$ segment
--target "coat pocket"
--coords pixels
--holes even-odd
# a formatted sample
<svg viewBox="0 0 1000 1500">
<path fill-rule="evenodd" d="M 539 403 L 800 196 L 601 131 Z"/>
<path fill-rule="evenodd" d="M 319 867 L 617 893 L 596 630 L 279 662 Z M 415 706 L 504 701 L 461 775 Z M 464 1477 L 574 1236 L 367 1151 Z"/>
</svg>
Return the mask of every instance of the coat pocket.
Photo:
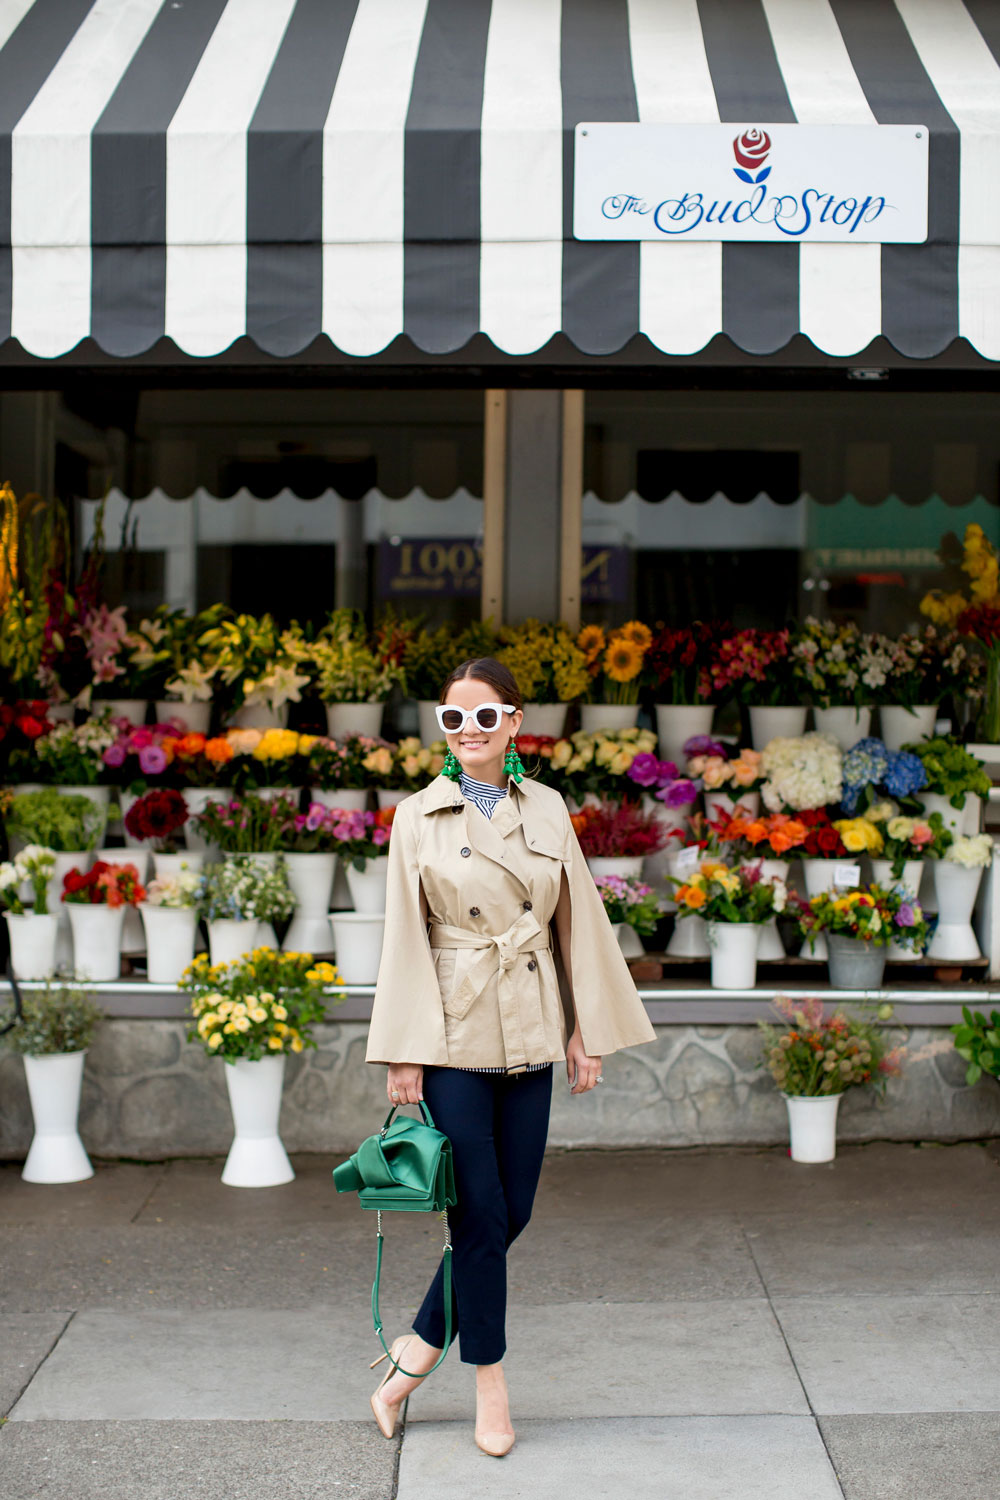
<svg viewBox="0 0 1000 1500">
<path fill-rule="evenodd" d="M 452 948 L 433 949 L 435 966 L 444 1014 L 450 1019 L 460 1020 L 467 1014 L 476 997 L 476 993 L 463 983 L 473 962 L 479 956 L 478 952 Z"/>
</svg>

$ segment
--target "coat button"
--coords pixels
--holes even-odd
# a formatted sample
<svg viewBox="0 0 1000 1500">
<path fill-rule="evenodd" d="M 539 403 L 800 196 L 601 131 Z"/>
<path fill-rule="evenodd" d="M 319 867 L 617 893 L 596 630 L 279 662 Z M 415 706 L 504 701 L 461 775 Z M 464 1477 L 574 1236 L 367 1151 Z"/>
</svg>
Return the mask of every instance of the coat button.
<svg viewBox="0 0 1000 1500">
<path fill-rule="evenodd" d="M 451 810 L 453 814 L 460 814 L 462 810 L 462 806 L 458 804 L 453 805 Z"/>
<path fill-rule="evenodd" d="M 529 899 L 523 902 L 523 908 L 526 912 L 532 910 L 532 903 Z"/>
<path fill-rule="evenodd" d="M 469 915 L 474 918 L 480 917 L 480 909 L 474 905 L 469 911 Z"/>
<path fill-rule="evenodd" d="M 533 959 L 528 962 L 527 966 L 528 970 L 533 971 L 537 968 L 537 963 Z"/>
<path fill-rule="evenodd" d="M 461 848 L 460 852 L 462 857 L 469 857 L 471 854 L 471 850 L 468 846 Z"/>
</svg>

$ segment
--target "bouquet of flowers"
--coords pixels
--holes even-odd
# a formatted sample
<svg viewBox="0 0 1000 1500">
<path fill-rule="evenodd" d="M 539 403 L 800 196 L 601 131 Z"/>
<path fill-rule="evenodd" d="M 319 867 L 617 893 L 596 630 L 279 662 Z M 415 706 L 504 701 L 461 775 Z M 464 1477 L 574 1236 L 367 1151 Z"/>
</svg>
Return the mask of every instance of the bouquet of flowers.
<svg viewBox="0 0 1000 1500">
<path fill-rule="evenodd" d="M 956 810 L 964 808 L 966 796 L 969 792 L 987 798 L 992 784 L 982 761 L 973 755 L 953 736 L 938 736 L 905 746 L 904 750 L 913 754 L 922 764 L 926 779 L 924 785 L 929 792 L 945 796 Z"/>
<path fill-rule="evenodd" d="M 673 761 L 661 760 L 654 754 L 643 752 L 635 756 L 626 774 L 629 780 L 671 809 L 690 807 L 697 800 L 698 788 L 696 782 L 689 777 L 680 776 L 677 765 Z"/>
<path fill-rule="evenodd" d="M 794 857 L 832 859 L 847 859 L 849 855 L 838 830 L 833 824 L 825 808 L 803 809 L 796 814 L 796 821 L 805 826 L 806 834 L 804 841 L 789 851 Z"/>
<path fill-rule="evenodd" d="M 612 924 L 627 923 L 641 936 L 650 936 L 654 933 L 659 917 L 658 901 L 652 887 L 638 880 L 611 875 L 597 877 L 595 882 L 607 915 Z"/>
<path fill-rule="evenodd" d="M 53 727 L 48 718 L 49 704 L 44 700 L 19 700 L 12 704 L 0 704 L 0 744 L 6 763 L 6 776 L 12 781 L 32 779 L 35 775 L 35 747 L 37 739 L 50 733 Z"/>
<path fill-rule="evenodd" d="M 803 688 L 801 665 L 792 652 L 790 630 L 770 631 L 748 628 L 716 640 L 710 666 L 712 695 L 721 700 L 732 698 L 749 705 L 775 705 L 800 699 Z"/>
<path fill-rule="evenodd" d="M 452 670 L 465 660 L 495 656 L 498 646 L 492 620 L 473 622 L 457 634 L 451 625 L 445 624 L 431 630 L 423 626 L 412 630 L 404 640 L 401 662 L 409 695 L 423 701 L 437 701 L 442 685 Z"/>
<path fill-rule="evenodd" d="M 797 737 L 779 737 L 772 740 L 761 753 L 760 770 L 764 779 L 761 790 L 764 804 L 772 812 L 818 809 L 841 802 L 843 754 L 837 741 L 831 736 L 815 733 Z"/>
<path fill-rule="evenodd" d="M 224 801 L 212 801 L 193 819 L 203 838 L 227 854 L 247 854 L 271 852 L 287 848 L 294 829 L 298 798 L 282 795 L 268 800 L 248 792 L 243 798 L 234 797 Z"/>
<path fill-rule="evenodd" d="M 720 627 L 695 620 L 690 626 L 674 628 L 658 622 L 646 655 L 646 665 L 654 680 L 654 697 L 657 702 L 679 705 L 694 705 L 707 700 L 712 694 L 712 671 L 714 642 Z"/>
<path fill-rule="evenodd" d="M 334 809 L 332 821 L 324 825 L 325 848 L 338 853 L 345 868 L 349 864 L 359 871 L 363 871 L 368 860 L 387 853 L 395 807 L 370 811 Z"/>
<path fill-rule="evenodd" d="M 13 860 L 0 863 L 0 903 L 14 915 L 23 915 L 25 910 L 21 897 L 21 889 L 26 882 L 31 884 L 33 897 L 33 911 L 35 915 L 48 915 L 47 894 L 49 881 L 55 869 L 55 856 L 52 850 L 40 845 L 29 845 L 18 853 Z"/>
<path fill-rule="evenodd" d="M 520 624 L 501 627 L 496 659 L 513 673 L 525 701 L 544 703 L 568 702 L 579 697 L 587 690 L 590 680 L 586 658 L 568 626 L 562 623 L 547 624 L 531 617 Z"/>
<path fill-rule="evenodd" d="M 374 752 L 383 749 L 391 753 L 394 748 L 390 742 L 381 738 L 358 734 L 350 734 L 335 740 L 319 737 L 308 751 L 306 780 L 314 787 L 326 790 L 336 790 L 340 788 L 366 788 L 372 784 L 372 770 L 365 762 Z"/>
<path fill-rule="evenodd" d="M 633 789 L 634 783 L 628 781 L 627 774 L 637 755 L 655 751 L 656 736 L 652 731 L 636 728 L 614 731 L 577 732 L 568 738 L 559 739 L 553 747 L 549 763 L 552 774 L 552 784 L 579 804 L 588 792 L 599 796 L 618 795 Z"/>
<path fill-rule="evenodd" d="M 35 743 L 36 769 L 34 778 L 56 785 L 96 785 L 101 779 L 105 768 L 103 755 L 116 737 L 109 721 L 92 719 L 79 726 L 64 722 L 56 723 L 47 734 L 39 736 Z"/>
<path fill-rule="evenodd" d="M 584 658 L 584 665 L 589 681 L 585 691 L 586 702 L 633 704 L 639 702 L 639 689 L 646 655 L 652 643 L 652 632 L 644 623 L 634 620 L 607 632 L 598 624 L 585 625 L 576 637 L 576 644 Z"/>
<path fill-rule="evenodd" d="M 189 1006 L 194 1022 L 187 1039 L 201 1042 L 209 1055 L 217 1055 L 232 1063 L 238 1058 L 257 1060 L 269 1054 L 296 1053 L 316 1046 L 311 1029 L 325 1018 L 329 998 L 338 1004 L 344 996 L 339 992 L 329 997 L 330 987 L 340 983 L 340 976 L 332 964 L 314 961 L 310 954 L 280 953 L 270 948 L 257 948 L 253 953 L 232 963 L 212 966 L 204 955 L 197 957 L 183 974 L 180 987 L 191 995 Z"/>
<path fill-rule="evenodd" d="M 685 879 L 669 877 L 676 888 L 676 899 L 679 917 L 698 915 L 710 922 L 731 923 L 763 923 L 784 912 L 788 906 L 789 894 L 785 883 L 779 879 L 766 879 L 761 876 L 759 864 L 746 864 L 733 869 L 717 861 L 705 860 L 697 871 Z"/>
<path fill-rule="evenodd" d="M 733 796 L 759 789 L 762 783 L 762 753 L 748 748 L 736 749 L 708 736 L 696 736 L 685 743 L 684 750 L 689 756 L 687 767 L 688 776 L 697 779 L 701 788 L 726 792 Z"/>
<path fill-rule="evenodd" d="M 184 786 L 228 785 L 230 778 L 229 767 L 235 756 L 235 751 L 225 735 L 210 738 L 199 732 L 178 732 L 175 727 L 174 736 L 165 736 L 159 743 L 171 767 L 171 779 Z"/>
<path fill-rule="evenodd" d="M 102 759 L 106 771 L 119 785 L 133 793 L 144 791 L 150 780 L 168 777 L 174 757 L 175 746 L 182 740 L 183 728 L 176 720 L 151 726 L 134 727 L 122 720 L 112 722 L 115 737 L 103 752 Z"/>
<path fill-rule="evenodd" d="M 268 613 L 257 618 L 241 614 L 221 619 L 201 632 L 195 643 L 204 671 L 214 673 L 217 684 L 228 689 L 227 699 L 230 707 L 264 705 L 275 712 L 287 703 L 301 701 L 301 691 L 310 681 L 309 673 L 297 669 L 309 659 L 310 649 L 297 623 L 282 631 Z"/>
<path fill-rule="evenodd" d="M 225 738 L 232 751 L 232 757 L 222 763 L 220 779 L 239 791 L 252 791 L 261 787 L 301 785 L 308 772 L 308 758 L 317 737 L 281 728 L 262 729 L 249 728 L 228 730 Z"/>
<path fill-rule="evenodd" d="M 975 868 L 986 868 L 991 865 L 993 856 L 993 839 L 987 832 L 975 835 L 962 835 L 954 837 L 946 849 L 943 857 L 946 862 L 956 864 L 968 869 Z"/>
<path fill-rule="evenodd" d="M 922 908 L 900 887 L 887 890 L 875 884 L 846 891 L 834 889 L 815 896 L 799 909 L 799 923 L 804 936 L 812 946 L 819 932 L 845 936 L 876 946 L 886 946 L 893 941 L 921 952 L 926 945 L 929 930 Z"/>
<path fill-rule="evenodd" d="M 13 798 L 7 821 L 8 834 L 59 852 L 80 852 L 95 848 L 104 830 L 104 812 L 83 794 L 63 794 L 47 787 L 37 792 L 23 794 Z"/>
<path fill-rule="evenodd" d="M 241 921 L 272 921 L 291 915 L 297 902 L 288 884 L 284 863 L 280 856 L 273 868 L 263 865 L 251 855 L 241 854 L 217 864 L 209 865 L 200 876 L 197 897 L 198 914 L 206 921 L 229 919 Z"/>
<path fill-rule="evenodd" d="M 309 648 L 309 657 L 315 672 L 319 694 L 323 702 L 384 702 L 397 684 L 405 691 L 406 676 L 402 663 L 406 641 L 406 634 L 397 634 L 391 621 L 369 640 L 363 616 L 359 611 L 342 608 L 332 612 L 318 637 Z"/>
<path fill-rule="evenodd" d="M 146 888 L 146 901 L 150 906 L 161 906 L 170 909 L 190 909 L 197 906 L 201 882 L 199 874 L 182 865 L 180 871 L 174 875 L 157 877 Z"/>
<path fill-rule="evenodd" d="M 172 788 L 154 789 L 139 797 L 125 814 L 124 822 L 127 832 L 134 838 L 149 842 L 159 852 L 177 852 L 180 846 L 182 830 L 188 818 L 188 808 L 180 792 Z"/>
<path fill-rule="evenodd" d="M 883 853 L 884 839 L 877 820 L 862 816 L 854 818 L 834 820 L 832 825 L 839 834 L 844 847 L 849 854 L 867 853 L 877 857 Z"/>
<path fill-rule="evenodd" d="M 851 706 L 858 707 L 878 701 L 880 690 L 885 686 L 893 666 L 891 644 L 886 637 L 864 633 L 853 623 L 837 624 L 808 617 L 794 638 L 792 650 L 811 701 L 818 707 Z"/>
<path fill-rule="evenodd" d="M 724 813 L 714 824 L 716 837 L 720 845 L 730 845 L 739 860 L 767 858 L 780 858 L 806 844 L 808 829 L 803 821 L 782 813 L 750 818 L 738 814 L 730 816 Z"/>
<path fill-rule="evenodd" d="M 382 784 L 391 789 L 415 792 L 433 780 L 441 772 L 445 757 L 445 741 L 438 741 L 429 746 L 422 746 L 418 737 L 412 736 L 403 739 L 389 751 L 391 758 L 391 769 Z M 516 740 L 522 755 L 534 752 L 523 747 L 526 737 Z M 381 754 L 384 747 L 380 747 L 374 754 Z M 539 748 L 534 753 L 543 754 Z"/>
<path fill-rule="evenodd" d="M 891 861 L 891 872 L 894 880 L 901 879 L 907 861 L 924 858 L 938 859 L 942 857 L 953 841 L 953 834 L 944 824 L 940 813 L 935 812 L 925 819 L 899 815 L 891 816 L 879 827 L 883 837 L 882 855 Z M 866 817 L 871 818 L 874 809 L 870 809 Z"/>
<path fill-rule="evenodd" d="M 588 804 L 570 818 L 585 857 L 597 858 L 645 856 L 659 851 L 666 844 L 666 833 L 655 813 L 644 813 L 635 803 L 603 801 L 597 805 Z"/>
<path fill-rule="evenodd" d="M 62 902 L 70 904 L 93 905 L 104 904 L 114 908 L 126 905 L 135 906 L 144 900 L 146 893 L 138 878 L 138 869 L 134 864 L 114 865 L 99 860 L 85 873 L 74 867 L 63 878 Z"/>
<path fill-rule="evenodd" d="M 843 1093 L 850 1087 L 871 1086 L 884 1095 L 888 1078 L 900 1074 L 903 1048 L 889 1048 L 880 1023 L 892 1019 L 892 1005 L 881 1005 L 874 1016 L 864 1013 L 850 1014 L 840 1008 L 827 1014 L 821 1001 L 816 998 L 777 996 L 772 1003 L 783 1024 L 779 1026 L 759 1020 L 763 1043 L 763 1060 L 778 1088 L 787 1095 L 811 1097 Z"/>
<path fill-rule="evenodd" d="M 974 640 L 985 657 L 987 668 L 985 703 L 981 720 L 981 731 L 986 741 L 995 742 L 1000 738 L 1000 554 L 978 524 L 970 523 L 966 528 L 962 544 L 951 532 L 943 538 L 940 555 L 946 569 L 950 592 L 931 590 L 921 603 L 921 611 L 938 625 L 956 627 L 960 633 Z"/>
<path fill-rule="evenodd" d="M 928 624 L 921 633 L 904 633 L 890 642 L 892 666 L 890 678 L 893 701 L 910 709 L 923 704 L 937 704 L 956 691 L 967 697 L 981 694 L 982 658 L 969 650 L 959 632 Z"/>
<path fill-rule="evenodd" d="M 881 739 L 867 737 L 858 741 L 844 756 L 842 770 L 843 789 L 841 800 L 845 811 L 852 814 L 861 803 L 862 810 L 879 800 L 888 797 L 905 804 L 914 798 L 915 794 L 927 786 L 927 774 L 921 758 L 907 751 L 888 751 Z"/>
</svg>

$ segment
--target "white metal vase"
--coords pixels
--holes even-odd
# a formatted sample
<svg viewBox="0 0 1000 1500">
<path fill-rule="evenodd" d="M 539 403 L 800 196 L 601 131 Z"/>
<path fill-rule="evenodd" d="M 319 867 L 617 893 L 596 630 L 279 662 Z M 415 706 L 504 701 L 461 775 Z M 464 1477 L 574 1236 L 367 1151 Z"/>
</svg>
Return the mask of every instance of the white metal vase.
<svg viewBox="0 0 1000 1500">
<path fill-rule="evenodd" d="M 749 713 L 752 747 L 761 752 L 772 739 L 780 737 L 798 737 L 804 733 L 808 708 L 786 705 L 782 706 L 750 706 Z"/>
<path fill-rule="evenodd" d="M 627 959 L 642 958 L 645 952 L 640 936 L 630 924 L 625 921 L 611 924 L 623 956 Z"/>
<path fill-rule="evenodd" d="M 55 968 L 71 970 L 73 959 L 73 944 L 68 912 L 70 907 L 61 900 L 64 888 L 64 877 L 74 868 L 85 874 L 89 872 L 94 860 L 94 852 L 89 850 L 76 852 L 56 851 L 54 870 L 48 881 L 46 899 L 48 911 L 56 915 L 57 925 Z"/>
<path fill-rule="evenodd" d="M 228 1096 L 233 1117 L 235 1136 L 220 1180 L 227 1186 L 249 1188 L 273 1187 L 293 1181 L 295 1174 L 278 1133 L 278 1129 L 286 1055 L 281 1054 L 250 1060 L 241 1058 L 224 1065 Z"/>
<path fill-rule="evenodd" d="M 384 702 L 343 701 L 325 704 L 328 735 L 332 738 L 359 735 L 375 738 L 380 736 L 384 711 Z"/>
<path fill-rule="evenodd" d="M 531 736 L 560 738 L 564 731 L 568 706 L 565 702 L 555 703 L 542 703 L 529 701 L 524 703 L 523 708 L 524 715 L 519 733 Z"/>
<path fill-rule="evenodd" d="M 388 855 L 383 855 L 365 860 L 364 870 L 358 870 L 351 861 L 345 865 L 346 878 L 356 913 L 384 914 L 386 906 Z"/>
<path fill-rule="evenodd" d="M 788 1114 L 792 1160 L 803 1164 L 814 1164 L 833 1161 L 836 1151 L 836 1129 L 839 1104 L 842 1094 L 811 1096 L 796 1096 L 784 1094 Z"/>
<path fill-rule="evenodd" d="M 188 811 L 188 820 L 183 826 L 183 833 L 186 846 L 189 851 L 207 853 L 212 850 L 212 845 L 202 836 L 193 820 L 211 802 L 226 802 L 231 794 L 224 788 L 184 787 L 181 792 Z"/>
<path fill-rule="evenodd" d="M 602 730 L 613 731 L 635 727 L 638 721 L 639 711 L 639 704 L 616 704 L 598 703 L 598 704 L 581 704 L 581 730 L 590 733 Z"/>
<path fill-rule="evenodd" d="M 709 704 L 688 705 L 684 704 L 655 704 L 655 710 L 659 758 L 674 762 L 683 775 L 686 763 L 683 745 L 693 736 L 710 734 L 715 705 Z"/>
<path fill-rule="evenodd" d="M 251 953 L 258 944 L 261 924 L 254 920 L 243 920 L 228 918 L 207 921 L 210 961 L 212 965 L 234 962 Z"/>
<path fill-rule="evenodd" d="M 55 971 L 58 919 L 55 915 L 29 913 L 17 914 L 7 912 L 5 916 L 10 942 L 10 960 L 15 976 L 21 980 L 44 980 L 51 977 Z"/>
<path fill-rule="evenodd" d="M 334 911 L 330 918 L 334 936 L 334 946 L 337 968 L 345 984 L 354 985 L 374 985 L 377 979 L 384 937 L 385 914 Z"/>
<path fill-rule="evenodd" d="M 208 734 L 212 705 L 211 701 L 186 703 L 172 700 L 155 700 L 154 705 L 156 723 L 165 723 L 175 719 L 182 722 L 189 733 Z"/>
<path fill-rule="evenodd" d="M 43 1184 L 71 1183 L 93 1177 L 93 1169 L 78 1133 L 78 1119 L 85 1051 L 24 1057 L 25 1072 L 34 1123 L 34 1135 L 21 1176 L 27 1182 Z"/>
<path fill-rule="evenodd" d="M 290 853 L 284 855 L 288 881 L 296 900 L 295 912 L 283 943 L 284 951 L 323 954 L 332 950 L 332 938 L 329 917 L 331 895 L 338 858 L 335 853 L 320 852 Z"/>
<path fill-rule="evenodd" d="M 76 978 L 99 982 L 115 980 L 119 977 L 121 965 L 121 940 L 126 908 L 99 904 L 68 903 L 67 907 L 73 943 L 73 973 Z"/>
<path fill-rule="evenodd" d="M 815 729 L 819 732 L 833 737 L 845 752 L 849 750 L 861 739 L 870 735 L 872 712 L 869 707 L 857 708 L 850 706 L 837 706 L 828 708 L 817 708 L 813 709 Z"/>
<path fill-rule="evenodd" d="M 898 751 L 904 744 L 913 743 L 933 735 L 938 711 L 937 705 L 917 705 L 911 710 L 899 705 L 882 705 L 879 710 L 881 738 L 889 751 Z"/>
<path fill-rule="evenodd" d="M 755 987 L 760 925 L 753 923 L 708 922 L 708 940 L 711 958 L 711 987 L 724 990 L 750 990 Z"/>
<path fill-rule="evenodd" d="M 197 913 L 194 909 L 142 903 L 139 910 L 145 934 L 147 962 L 147 980 L 151 983 L 170 985 L 179 983 L 183 970 L 193 961 L 197 928 Z"/>
<path fill-rule="evenodd" d="M 134 727 L 142 727 L 145 723 L 149 700 L 130 698 L 96 700 L 92 706 L 94 710 L 103 713 L 107 711 L 112 719 L 125 719 Z"/>
<path fill-rule="evenodd" d="M 608 856 L 604 857 L 586 856 L 586 862 L 593 878 L 615 876 L 625 879 L 640 879 L 642 872 L 643 856 Z"/>
<path fill-rule="evenodd" d="M 263 730 L 287 727 L 289 715 L 289 704 L 286 703 L 277 708 L 268 703 L 259 703 L 243 706 L 232 713 L 230 721 L 232 727 L 244 729 L 251 728 L 258 728 Z"/>
<path fill-rule="evenodd" d="M 972 961 L 982 956 L 972 924 L 972 916 L 982 875 L 982 867 L 969 868 L 944 860 L 936 860 L 933 865 L 933 876 L 938 909 L 938 924 L 928 947 L 927 956 L 935 960 Z"/>
<path fill-rule="evenodd" d="M 339 809 L 346 811 L 363 811 L 367 809 L 368 801 L 368 788 L 350 788 L 326 789 L 314 787 L 310 789 L 310 800 L 324 807 Z"/>
<path fill-rule="evenodd" d="M 761 926 L 757 957 L 759 961 L 774 961 L 783 959 L 786 955 L 778 928 L 776 917 L 772 917 Z M 763 880 L 779 879 L 787 884 L 790 865 L 788 860 L 764 858 L 760 860 L 760 873 Z"/>
</svg>

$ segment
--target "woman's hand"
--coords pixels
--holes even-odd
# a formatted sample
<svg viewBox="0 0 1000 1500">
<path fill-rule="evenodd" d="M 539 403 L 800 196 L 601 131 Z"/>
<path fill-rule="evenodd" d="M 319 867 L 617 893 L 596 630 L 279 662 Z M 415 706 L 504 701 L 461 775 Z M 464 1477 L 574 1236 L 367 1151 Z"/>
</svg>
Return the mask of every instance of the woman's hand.
<svg viewBox="0 0 1000 1500">
<path fill-rule="evenodd" d="M 423 1065 L 403 1064 L 389 1064 L 387 1080 L 387 1093 L 390 1105 L 415 1104 L 423 1100 Z"/>
<path fill-rule="evenodd" d="M 585 1092 L 593 1088 L 601 1074 L 601 1058 L 589 1057 L 585 1052 L 579 1029 L 576 1029 L 568 1040 L 566 1060 L 568 1081 L 573 1095 Z"/>
</svg>

